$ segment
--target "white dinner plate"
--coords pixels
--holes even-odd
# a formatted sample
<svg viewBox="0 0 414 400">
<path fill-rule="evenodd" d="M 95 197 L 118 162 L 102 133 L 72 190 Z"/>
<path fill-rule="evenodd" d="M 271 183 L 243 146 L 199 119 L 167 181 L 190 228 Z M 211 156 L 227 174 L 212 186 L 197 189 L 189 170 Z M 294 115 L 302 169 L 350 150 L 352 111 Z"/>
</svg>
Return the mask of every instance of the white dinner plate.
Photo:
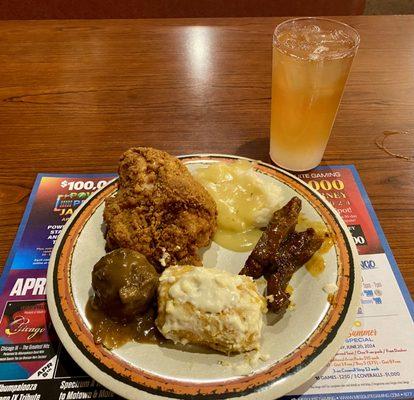
<svg viewBox="0 0 414 400">
<path fill-rule="evenodd" d="M 360 272 L 355 245 L 345 223 L 334 209 L 321 195 L 294 176 L 282 170 L 260 162 L 254 162 L 255 171 L 265 180 L 266 184 L 279 186 L 283 197 L 281 204 L 285 204 L 291 197 L 298 196 L 302 201 L 302 211 L 309 220 L 323 222 L 335 245 L 324 255 L 326 267 L 318 277 L 313 277 L 305 268 L 301 268 L 292 279 L 294 309 L 288 310 L 280 321 L 274 324 L 268 316 L 262 335 L 262 352 L 270 357 L 254 365 L 247 375 L 240 375 L 240 365 L 246 365 L 243 355 L 228 356 L 204 349 L 145 344 L 132 342 L 112 351 L 94 343 L 85 314 L 85 307 L 91 292 L 91 273 L 94 265 L 105 253 L 105 240 L 103 234 L 103 212 L 105 199 L 117 191 L 117 178 L 95 193 L 78 209 L 64 227 L 52 252 L 48 272 L 47 300 L 53 324 L 64 346 L 75 361 L 94 379 L 112 391 L 128 399 L 151 399 L 165 397 L 184 399 L 201 398 L 218 399 L 244 396 L 250 399 L 274 399 L 285 394 L 306 382 L 327 364 L 345 340 L 354 321 L 360 297 Z M 222 248 L 214 242 L 203 254 L 204 266 L 221 268 L 234 273 L 240 270 L 249 253 L 237 253 Z M 218 161 L 231 162 L 241 157 L 222 155 L 201 155 L 180 156 L 190 171 Z M 323 288 L 333 283 L 339 288 L 330 299 Z"/>
</svg>

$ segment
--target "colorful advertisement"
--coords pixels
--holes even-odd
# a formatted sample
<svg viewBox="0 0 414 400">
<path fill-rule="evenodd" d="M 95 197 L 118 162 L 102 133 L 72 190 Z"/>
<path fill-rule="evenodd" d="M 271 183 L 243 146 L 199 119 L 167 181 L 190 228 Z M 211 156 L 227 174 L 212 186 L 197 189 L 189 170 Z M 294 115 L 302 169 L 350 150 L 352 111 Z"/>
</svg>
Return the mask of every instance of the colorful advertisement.
<svg viewBox="0 0 414 400">
<path fill-rule="evenodd" d="M 285 398 L 290 399 L 340 400 L 351 399 L 382 399 L 397 398 L 414 399 L 414 310 L 413 301 L 408 291 L 356 169 L 352 166 L 320 167 L 314 171 L 297 175 L 327 199 L 337 210 L 347 224 L 359 251 L 362 274 L 362 283 L 361 304 L 352 330 L 348 338 L 332 360 L 321 373 Z"/>
<path fill-rule="evenodd" d="M 350 231 L 358 248 L 359 254 L 374 254 L 384 252 L 379 235 L 367 207 L 367 202 L 370 204 L 364 190 L 359 190 L 363 187 L 359 183 L 359 179 L 355 169 L 344 167 L 321 167 L 316 170 L 311 172 L 298 174 L 298 177 L 307 182 L 309 186 L 316 190 L 326 198 L 335 208 L 344 220 Z"/>
<path fill-rule="evenodd" d="M 93 398 L 100 399 L 113 399 L 117 397 L 88 377 L 71 359 L 59 341 L 49 317 L 46 302 L 46 275 L 49 258 L 54 244 L 64 224 L 88 196 L 114 178 L 116 174 L 94 175 L 46 175 L 40 174 L 37 178 L 12 249 L 4 267 L 0 282 L 0 400 L 81 399 Z"/>
<path fill-rule="evenodd" d="M 37 178 L 12 249 L 0 280 L 0 399 L 17 400 L 64 399 L 114 399 L 119 398 L 87 376 L 70 358 L 59 341 L 48 315 L 45 296 L 47 266 L 53 246 L 64 224 L 88 196 L 114 178 L 115 174 L 87 175 L 72 175 L 40 174 Z M 347 223 L 359 251 L 363 280 L 361 303 L 353 329 L 345 343 L 324 370 L 310 381 L 284 398 L 289 399 L 341 400 L 350 399 L 414 398 L 414 347 L 413 302 L 402 278 L 357 172 L 353 166 L 329 166 L 298 175 L 331 202 Z"/>
</svg>

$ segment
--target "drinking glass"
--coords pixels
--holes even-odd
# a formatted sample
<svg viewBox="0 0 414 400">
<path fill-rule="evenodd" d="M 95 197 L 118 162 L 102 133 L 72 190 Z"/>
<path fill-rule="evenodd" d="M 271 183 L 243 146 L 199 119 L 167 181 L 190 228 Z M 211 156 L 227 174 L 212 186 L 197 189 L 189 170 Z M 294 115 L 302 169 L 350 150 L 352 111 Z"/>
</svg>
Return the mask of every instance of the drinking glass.
<svg viewBox="0 0 414 400">
<path fill-rule="evenodd" d="M 271 115 L 270 150 L 271 159 L 282 168 L 294 171 L 304 171 L 314 168 L 321 162 L 331 131 L 350 69 L 360 41 L 357 31 L 346 24 L 333 20 L 317 18 L 298 18 L 285 21 L 276 27 L 273 38 L 272 94 Z"/>
</svg>

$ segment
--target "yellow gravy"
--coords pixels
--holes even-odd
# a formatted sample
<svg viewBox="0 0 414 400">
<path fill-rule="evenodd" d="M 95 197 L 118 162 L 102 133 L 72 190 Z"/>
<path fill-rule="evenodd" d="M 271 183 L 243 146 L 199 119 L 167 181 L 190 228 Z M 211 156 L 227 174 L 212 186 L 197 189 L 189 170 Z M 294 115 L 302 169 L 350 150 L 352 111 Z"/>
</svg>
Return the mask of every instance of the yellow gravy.
<svg viewBox="0 0 414 400">
<path fill-rule="evenodd" d="M 305 267 L 312 276 L 315 277 L 319 276 L 325 269 L 326 266 L 323 254 L 327 253 L 333 245 L 333 241 L 332 239 L 326 230 L 326 226 L 322 222 L 312 221 L 308 219 L 302 214 L 299 215 L 298 223 L 296 229 L 298 231 L 302 231 L 308 228 L 313 228 L 319 236 L 324 238 L 321 248 L 319 249 L 305 265 Z"/>
<path fill-rule="evenodd" d="M 241 160 L 230 163 L 215 163 L 199 169 L 194 173 L 194 177 L 204 186 L 214 199 L 217 205 L 218 213 L 218 229 L 213 240 L 224 248 L 239 252 L 246 252 L 252 250 L 262 234 L 260 227 L 265 227 L 274 209 L 278 208 L 279 189 L 274 185 L 265 185 L 261 179 L 257 177 L 250 162 Z"/>
<path fill-rule="evenodd" d="M 245 252 L 250 251 L 254 248 L 262 234 L 260 227 L 265 227 L 275 209 L 279 208 L 278 200 L 281 196 L 277 188 L 266 185 L 257 177 L 250 162 L 242 160 L 238 160 L 232 163 L 224 163 L 220 162 L 211 164 L 207 167 L 200 168 L 194 173 L 194 177 L 204 186 L 214 199 L 217 205 L 218 213 L 218 228 L 213 240 L 224 248 L 239 252 Z M 305 266 L 311 275 L 317 277 L 325 270 L 325 262 L 323 256 L 334 244 L 323 223 L 309 220 L 301 213 L 295 230 L 302 231 L 308 228 L 313 228 L 324 240 L 321 247 L 308 262 Z"/>
</svg>

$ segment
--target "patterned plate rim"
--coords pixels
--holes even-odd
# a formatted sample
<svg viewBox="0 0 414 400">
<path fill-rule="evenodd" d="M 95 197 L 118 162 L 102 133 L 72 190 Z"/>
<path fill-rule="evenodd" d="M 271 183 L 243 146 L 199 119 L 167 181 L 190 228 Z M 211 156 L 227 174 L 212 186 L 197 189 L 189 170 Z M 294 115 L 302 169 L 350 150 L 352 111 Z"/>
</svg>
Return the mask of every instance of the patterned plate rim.
<svg viewBox="0 0 414 400">
<path fill-rule="evenodd" d="M 169 379 L 144 371 L 123 361 L 101 346 L 95 345 L 91 334 L 78 313 L 72 293 L 70 275 L 72 253 L 78 237 L 89 218 L 108 196 L 116 190 L 117 178 L 95 193 L 79 207 L 61 232 L 52 253 L 49 264 L 48 275 L 47 298 L 52 321 L 63 344 L 76 362 L 96 380 L 116 393 L 128 398 L 135 398 L 138 392 L 143 398 L 168 397 L 184 399 L 197 397 L 224 398 L 253 395 L 259 391 L 262 398 L 273 398 L 292 390 L 309 379 L 327 364 L 348 335 L 356 314 L 356 309 L 359 303 L 360 271 L 356 258 L 357 252 L 351 236 L 345 224 L 339 215 L 323 197 L 300 179 L 289 173 L 266 163 L 242 157 L 220 154 L 192 154 L 178 157 L 185 163 L 192 163 L 244 159 L 254 162 L 257 170 L 286 184 L 308 200 L 332 230 L 336 237 L 338 290 L 323 320 L 303 344 L 281 360 L 267 369 L 250 375 L 220 382 L 196 384 L 195 382 Z"/>
</svg>

